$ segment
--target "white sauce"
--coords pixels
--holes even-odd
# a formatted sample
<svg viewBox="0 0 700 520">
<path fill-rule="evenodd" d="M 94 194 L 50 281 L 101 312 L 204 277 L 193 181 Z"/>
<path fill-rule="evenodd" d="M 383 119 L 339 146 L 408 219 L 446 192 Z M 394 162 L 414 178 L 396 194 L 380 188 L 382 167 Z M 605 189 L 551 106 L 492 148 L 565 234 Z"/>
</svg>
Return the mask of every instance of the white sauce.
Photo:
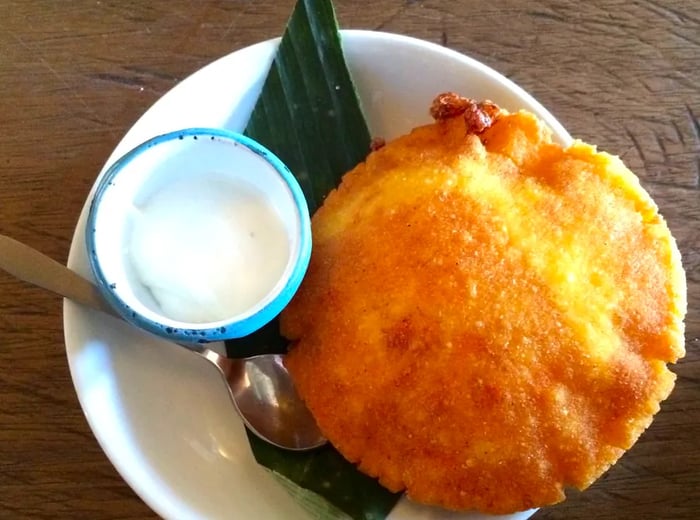
<svg viewBox="0 0 700 520">
<path fill-rule="evenodd" d="M 265 194 L 252 185 L 211 173 L 169 184 L 149 198 L 142 207 L 137 208 L 127 251 L 135 273 L 141 284 L 151 293 L 160 312 L 174 320 L 195 323 L 213 322 L 233 317 L 251 309 L 271 291 L 280 279 L 288 262 L 290 245 L 284 224 Z"/>
</svg>

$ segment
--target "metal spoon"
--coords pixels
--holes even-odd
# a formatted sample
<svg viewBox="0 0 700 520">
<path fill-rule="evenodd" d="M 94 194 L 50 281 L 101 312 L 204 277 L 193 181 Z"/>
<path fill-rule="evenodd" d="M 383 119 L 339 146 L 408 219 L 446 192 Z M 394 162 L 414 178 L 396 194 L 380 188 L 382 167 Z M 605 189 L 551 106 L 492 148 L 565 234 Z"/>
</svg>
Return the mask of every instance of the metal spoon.
<svg viewBox="0 0 700 520">
<path fill-rule="evenodd" d="M 283 364 L 283 356 L 276 354 L 261 355 L 243 359 L 229 359 L 206 347 L 195 344 L 178 344 L 183 347 L 201 356 L 213 364 L 225 381 L 234 406 L 248 428 L 261 439 L 280 448 L 298 451 L 313 449 L 327 442 L 321 433 L 308 409 L 298 395 L 289 374 Z M 33 248 L 0 234 L 0 268 L 19 279 L 89 307 L 121 319 L 102 297 L 98 289 L 90 282 L 73 271 Z"/>
</svg>

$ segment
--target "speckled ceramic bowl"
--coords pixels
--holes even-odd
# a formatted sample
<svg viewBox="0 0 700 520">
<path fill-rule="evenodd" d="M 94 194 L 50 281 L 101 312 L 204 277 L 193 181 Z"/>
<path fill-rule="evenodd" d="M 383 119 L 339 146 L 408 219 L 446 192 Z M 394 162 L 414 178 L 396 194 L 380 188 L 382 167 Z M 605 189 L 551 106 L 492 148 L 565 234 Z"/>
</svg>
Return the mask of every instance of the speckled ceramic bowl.
<svg viewBox="0 0 700 520">
<path fill-rule="evenodd" d="M 274 318 L 289 302 L 299 286 L 308 266 L 311 248 L 311 235 L 309 213 L 302 191 L 292 174 L 278 158 L 258 143 L 240 134 L 220 129 L 190 128 L 161 135 L 142 143 L 118 159 L 105 173 L 98 185 L 91 203 L 86 226 L 86 238 L 89 262 L 100 289 L 106 299 L 124 319 L 141 328 L 160 336 L 179 341 L 201 343 L 245 336 L 260 328 Z M 232 186 L 240 186 L 244 182 L 263 194 L 280 219 L 289 244 L 284 244 L 288 257 L 279 260 L 282 275 L 266 282 L 264 295 L 248 307 L 222 319 L 182 321 L 168 316 L 148 285 L 144 283 L 133 261 L 133 237 L 139 225 L 144 225 L 137 208 L 141 207 L 171 183 L 181 181 L 194 182 L 212 172 Z M 193 247 L 203 251 L 212 246 L 205 238 L 192 240 L 191 231 L 188 240 L 183 240 L 181 252 Z M 182 274 L 196 279 L 197 269 L 206 269 L 205 265 L 189 263 Z M 247 277 L 259 276 L 258 272 L 247 272 L 240 275 Z M 179 219 L 172 218 L 174 227 Z M 169 225 L 169 220 L 159 225 Z"/>
</svg>

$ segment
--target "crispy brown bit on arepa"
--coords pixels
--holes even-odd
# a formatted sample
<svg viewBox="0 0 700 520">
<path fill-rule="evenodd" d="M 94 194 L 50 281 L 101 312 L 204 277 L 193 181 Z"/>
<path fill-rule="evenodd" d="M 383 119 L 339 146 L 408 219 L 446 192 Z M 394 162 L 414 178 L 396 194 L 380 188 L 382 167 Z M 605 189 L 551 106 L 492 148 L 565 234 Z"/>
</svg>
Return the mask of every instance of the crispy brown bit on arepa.
<svg viewBox="0 0 700 520">
<path fill-rule="evenodd" d="M 295 299 L 282 315 L 282 332 L 296 343 L 285 360 L 299 390 L 327 437 L 345 457 L 393 491 L 405 490 L 412 500 L 451 509 L 506 513 L 562 501 L 565 487 L 586 488 L 633 445 L 673 388 L 675 378 L 666 365 L 684 355 L 685 278 L 676 244 L 652 200 L 620 160 L 579 141 L 566 148 L 552 142 L 549 130 L 530 113 L 497 111 L 494 106 L 447 96 L 433 110 L 439 120 L 384 145 L 348 174 L 313 218 L 313 252 L 309 271 Z M 475 131 L 473 121 L 489 123 Z"/>
</svg>

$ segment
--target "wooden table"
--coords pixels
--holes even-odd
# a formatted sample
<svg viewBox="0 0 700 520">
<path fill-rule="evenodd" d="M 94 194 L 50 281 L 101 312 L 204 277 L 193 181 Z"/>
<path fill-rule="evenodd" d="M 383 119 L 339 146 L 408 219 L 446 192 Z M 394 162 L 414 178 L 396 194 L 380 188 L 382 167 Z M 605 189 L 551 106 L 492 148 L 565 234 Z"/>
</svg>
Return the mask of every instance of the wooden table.
<svg viewBox="0 0 700 520">
<path fill-rule="evenodd" d="M 591 2 L 540 0 L 535 2 L 454 0 L 353 2 L 337 0 L 337 11 L 342 26 L 402 33 L 437 42 L 477 58 L 515 80 L 548 107 L 572 133 L 622 157 L 640 177 L 661 208 L 681 246 L 688 277 L 687 357 L 675 367 L 678 385 L 653 424 L 621 462 L 584 494 L 572 492 L 565 503 L 537 513 L 536 519 L 700 519 L 700 193 L 700 3 L 687 0 L 599 0 Z M 77 0 L 73 2 L 4 0 L 0 18 L 0 230 L 65 263 L 77 217 L 98 171 L 117 142 L 143 111 L 178 82 L 212 60 L 254 42 L 280 35 L 293 1 Z M 35 518 L 137 519 L 156 517 L 119 477 L 98 446 L 85 421 L 73 389 L 64 352 L 61 299 L 0 274 L 0 519 Z"/>
</svg>

